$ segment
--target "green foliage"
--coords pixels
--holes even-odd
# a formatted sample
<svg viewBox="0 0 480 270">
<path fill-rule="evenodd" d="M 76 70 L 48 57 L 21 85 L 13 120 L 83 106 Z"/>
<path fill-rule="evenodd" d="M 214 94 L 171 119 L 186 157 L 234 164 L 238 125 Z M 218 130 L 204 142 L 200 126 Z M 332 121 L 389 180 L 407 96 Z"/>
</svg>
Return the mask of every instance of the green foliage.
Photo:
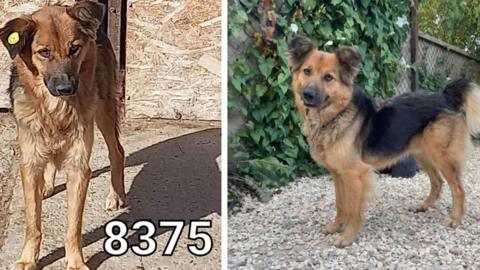
<svg viewBox="0 0 480 270">
<path fill-rule="evenodd" d="M 450 68 L 449 64 L 446 60 L 446 56 L 436 58 L 435 63 L 431 69 L 427 68 L 426 64 L 422 63 L 417 69 L 419 78 L 419 89 L 425 91 L 430 91 L 437 92 L 442 90 L 447 84 L 450 79 L 454 79 L 450 73 Z M 478 83 L 478 74 L 479 70 L 478 64 L 474 60 L 470 60 L 463 66 L 459 77 L 467 79 Z M 426 58 L 426 50 L 423 56 L 423 58 Z"/>
<path fill-rule="evenodd" d="M 291 73 L 288 65 L 287 44 L 297 34 L 291 30 L 298 26 L 298 34 L 306 35 L 315 41 L 322 50 L 331 51 L 341 45 L 354 45 L 363 56 L 363 68 L 355 82 L 361 86 L 371 95 L 384 98 L 393 94 L 398 63 L 401 56 L 401 46 L 406 38 L 408 27 L 395 24 L 399 17 L 407 17 L 411 1 L 369 0 L 336 0 L 326 1 L 304 0 L 278 1 L 275 10 L 279 16 L 272 44 L 261 42 L 261 33 L 253 33 L 251 37 L 256 41 L 245 49 L 243 56 L 229 65 L 229 111 L 240 114 L 246 121 L 245 128 L 229 137 L 230 159 L 235 167 L 235 175 L 230 177 L 230 183 L 242 184 L 258 193 L 269 187 L 274 187 L 286 184 L 300 174 L 316 175 L 322 172 L 311 160 L 307 143 L 301 132 L 301 121 L 295 109 L 293 93 L 290 89 Z M 229 7 L 229 21 L 228 30 L 230 42 L 241 36 L 247 25 L 249 17 L 262 12 L 258 7 L 262 5 L 262 1 L 252 0 L 233 0 Z"/>
<path fill-rule="evenodd" d="M 461 77 L 465 78 L 477 83 L 478 84 L 480 84 L 480 65 L 474 60 L 469 60 L 462 68 L 461 73 Z"/>
<path fill-rule="evenodd" d="M 462 49 L 467 48 L 472 55 L 480 56 L 480 46 L 476 44 L 475 39 L 480 37 L 480 0 L 425 0 L 421 2 L 419 10 L 419 23 L 420 31 L 440 39 L 448 43 L 456 46 Z"/>
<path fill-rule="evenodd" d="M 425 63 L 422 63 L 417 69 L 418 75 L 419 89 L 425 91 L 430 91 L 437 92 L 442 90 L 447 83 L 448 79 L 447 79 L 450 74 L 449 72 L 449 68 L 447 65 L 446 56 L 436 58 L 433 71 L 429 71 Z M 423 53 L 423 58 L 426 58 L 426 49 Z"/>
<path fill-rule="evenodd" d="M 419 89 L 423 90 L 424 91 L 428 91 L 437 92 L 442 90 L 443 88 L 447 83 L 447 76 L 444 74 L 440 72 L 436 72 L 432 73 L 429 72 L 425 65 L 423 65 L 418 68 L 419 82 Z"/>
</svg>

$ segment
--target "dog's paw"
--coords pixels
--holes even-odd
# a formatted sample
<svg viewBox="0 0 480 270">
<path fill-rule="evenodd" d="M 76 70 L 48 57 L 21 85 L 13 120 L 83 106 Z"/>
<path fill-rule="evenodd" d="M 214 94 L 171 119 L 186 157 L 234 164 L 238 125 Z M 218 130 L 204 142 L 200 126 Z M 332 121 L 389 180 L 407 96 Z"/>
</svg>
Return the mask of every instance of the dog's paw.
<svg viewBox="0 0 480 270">
<path fill-rule="evenodd" d="M 43 199 L 45 199 L 51 197 L 54 193 L 54 186 L 44 186 L 43 191 Z"/>
<path fill-rule="evenodd" d="M 106 200 L 105 209 L 108 211 L 116 211 L 126 207 L 127 205 L 126 195 L 121 196 L 116 193 L 112 192 L 108 195 L 108 196 Z"/>
<path fill-rule="evenodd" d="M 35 270 L 36 268 L 36 267 L 35 263 L 21 262 L 16 262 L 11 268 L 11 270 Z"/>
<path fill-rule="evenodd" d="M 332 234 L 337 233 L 342 231 L 342 225 L 335 222 L 331 222 L 323 227 L 322 230 L 323 233 L 329 235 L 327 234 Z"/>
<path fill-rule="evenodd" d="M 354 242 L 354 239 L 348 239 L 344 237 L 340 237 L 334 244 L 337 248 L 344 248 L 350 245 Z"/>
<path fill-rule="evenodd" d="M 77 263 L 75 264 L 68 264 L 68 265 L 67 269 L 70 270 L 90 270 L 90 268 L 86 265 L 83 263 Z"/>
<path fill-rule="evenodd" d="M 459 226 L 461 222 L 461 219 L 455 219 L 450 217 L 448 218 L 447 218 L 446 222 L 447 226 L 452 227 L 450 228 L 455 228 Z"/>
</svg>

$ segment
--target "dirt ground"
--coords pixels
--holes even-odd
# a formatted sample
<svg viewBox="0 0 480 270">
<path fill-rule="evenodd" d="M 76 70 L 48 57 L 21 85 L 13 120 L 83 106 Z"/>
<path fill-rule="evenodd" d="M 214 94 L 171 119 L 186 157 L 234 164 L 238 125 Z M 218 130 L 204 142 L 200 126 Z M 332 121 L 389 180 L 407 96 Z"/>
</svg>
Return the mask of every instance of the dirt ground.
<svg viewBox="0 0 480 270">
<path fill-rule="evenodd" d="M 129 207 L 119 212 L 108 212 L 103 209 L 110 177 L 107 150 L 102 138 L 97 131 L 91 165 L 94 172 L 90 184 L 84 216 L 83 236 L 86 259 L 90 269 L 220 269 L 221 247 L 220 243 L 221 233 L 221 186 L 220 175 L 215 159 L 221 151 L 219 122 L 199 122 L 144 120 L 127 120 L 123 128 L 122 142 L 126 151 L 126 184 Z M 123 220 L 130 226 L 135 220 L 148 219 L 156 223 L 161 220 L 212 220 L 212 228 L 206 230 L 214 239 L 212 252 L 205 257 L 195 257 L 188 252 L 187 244 L 193 244 L 188 238 L 188 227 L 184 228 L 180 241 L 171 257 L 161 256 L 172 231 L 157 231 L 155 237 L 158 247 L 156 252 L 148 257 L 138 257 L 130 251 L 122 257 L 111 257 L 103 251 L 103 243 L 105 239 L 104 224 L 113 219 Z M 18 173 L 18 156 L 15 143 L 15 125 L 11 114 L 0 114 L 0 205 L 0 269 L 7 269 L 19 256 L 23 240 L 24 222 L 22 189 Z M 61 172 L 56 181 L 55 195 L 43 201 L 43 239 L 39 263 L 40 269 L 64 269 L 66 265 L 64 258 L 63 238 L 65 231 L 66 215 L 66 197 L 64 176 Z M 138 236 L 130 232 L 128 239 L 130 243 L 135 243 Z"/>
</svg>

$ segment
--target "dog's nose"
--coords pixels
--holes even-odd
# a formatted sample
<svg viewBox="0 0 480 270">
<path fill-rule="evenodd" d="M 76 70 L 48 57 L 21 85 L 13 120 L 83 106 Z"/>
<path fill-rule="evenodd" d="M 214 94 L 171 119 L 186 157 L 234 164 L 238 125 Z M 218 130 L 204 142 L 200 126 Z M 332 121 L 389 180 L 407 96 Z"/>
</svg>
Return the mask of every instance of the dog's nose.
<svg viewBox="0 0 480 270">
<path fill-rule="evenodd" d="M 74 95 L 74 88 L 72 84 L 60 84 L 55 87 L 57 92 L 62 96 Z"/>
<path fill-rule="evenodd" d="M 330 97 L 329 94 L 322 90 L 314 87 L 309 87 L 305 88 L 302 94 L 302 99 L 304 103 L 305 106 L 310 107 L 317 107 L 322 104 L 326 102 Z"/>
<path fill-rule="evenodd" d="M 71 96 L 75 94 L 76 90 L 76 82 L 75 77 L 70 75 L 64 74 L 58 74 L 58 73 L 47 77 L 45 83 L 50 92 L 53 96 Z"/>
<path fill-rule="evenodd" d="M 302 99 L 304 103 L 304 105 L 311 107 L 314 107 L 319 105 L 318 91 L 314 88 L 312 87 L 309 87 L 305 88 L 302 95 Z"/>
</svg>

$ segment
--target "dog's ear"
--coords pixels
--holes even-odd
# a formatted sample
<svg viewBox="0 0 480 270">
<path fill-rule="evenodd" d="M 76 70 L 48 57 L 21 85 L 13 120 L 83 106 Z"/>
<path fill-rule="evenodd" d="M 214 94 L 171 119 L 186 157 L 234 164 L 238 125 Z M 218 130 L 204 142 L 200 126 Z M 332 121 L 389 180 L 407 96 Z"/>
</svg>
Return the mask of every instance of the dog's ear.
<svg viewBox="0 0 480 270">
<path fill-rule="evenodd" d="M 315 45 L 314 44 L 311 40 L 306 37 L 302 36 L 297 36 L 289 43 L 289 47 L 288 51 L 289 55 L 289 63 L 291 67 L 294 71 L 298 69 L 301 66 L 305 59 L 308 54 L 315 49 Z"/>
<path fill-rule="evenodd" d="M 31 18 L 27 17 L 20 17 L 7 22 L 4 27 L 0 29 L 0 38 L 2 42 L 7 49 L 11 58 L 14 59 L 18 54 L 30 70 L 35 74 L 37 74 L 37 70 L 34 66 L 32 60 L 32 50 L 31 46 L 35 32 L 36 27 L 35 23 Z"/>
<path fill-rule="evenodd" d="M 92 39 L 96 39 L 96 34 L 103 20 L 105 9 L 103 4 L 91 1 L 87 1 L 77 0 L 75 4 L 71 7 L 67 7 L 67 14 L 76 20 L 80 23 L 82 32 Z"/>
<path fill-rule="evenodd" d="M 353 80 L 359 72 L 362 61 L 361 56 L 357 50 L 352 47 L 343 46 L 339 48 L 334 52 L 340 64 L 341 68 L 340 76 L 342 81 L 350 86 L 353 82 Z"/>
</svg>

